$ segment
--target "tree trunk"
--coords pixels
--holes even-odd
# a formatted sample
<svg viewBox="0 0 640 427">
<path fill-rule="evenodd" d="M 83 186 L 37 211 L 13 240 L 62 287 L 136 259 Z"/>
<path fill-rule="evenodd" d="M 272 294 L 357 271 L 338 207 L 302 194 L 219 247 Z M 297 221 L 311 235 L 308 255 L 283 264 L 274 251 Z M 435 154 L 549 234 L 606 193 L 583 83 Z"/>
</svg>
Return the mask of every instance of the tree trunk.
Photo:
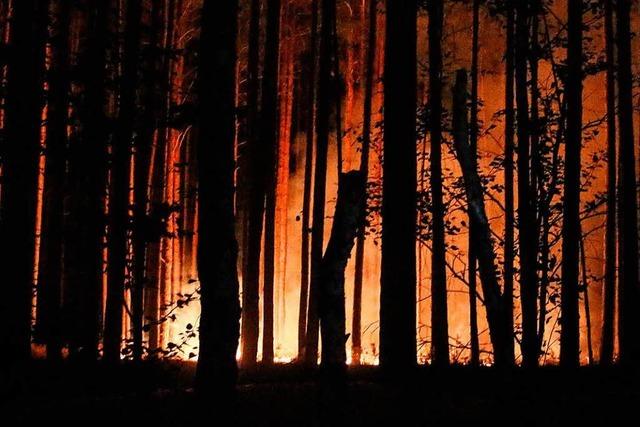
<svg viewBox="0 0 640 427">
<path fill-rule="evenodd" d="M 416 207 L 417 197 L 416 132 L 417 2 L 413 0 L 387 2 L 386 21 L 385 85 L 385 106 L 382 220 L 382 260 L 380 310 L 380 363 L 383 368 L 391 371 L 409 369 L 416 364 Z"/>
<path fill-rule="evenodd" d="M 64 200 L 67 151 L 67 134 L 70 84 L 69 75 L 69 38 L 71 5 L 65 1 L 54 1 L 51 5 L 50 12 L 53 19 L 50 35 L 50 45 L 51 65 L 49 70 L 48 91 L 46 154 L 43 203 L 43 217 L 41 229 L 41 236 L 38 281 L 37 317 L 36 332 L 47 346 L 47 358 L 51 360 L 60 360 L 62 347 L 61 324 L 61 299 L 63 260 L 62 255 L 63 249 Z"/>
<path fill-rule="evenodd" d="M 630 18 L 631 0 L 618 0 L 616 10 L 618 39 L 618 80 L 620 167 L 620 200 L 619 237 L 620 241 L 619 268 L 619 343 L 621 364 L 630 365 L 640 360 L 640 343 L 638 339 L 640 324 L 640 291 L 638 283 L 638 242 L 636 168 L 634 142 L 632 84 L 632 60 Z"/>
<path fill-rule="evenodd" d="M 514 102 L 515 64 L 515 36 L 514 27 L 515 9 L 512 2 L 508 2 L 506 30 L 507 34 L 505 62 L 506 85 L 505 90 L 505 152 L 504 169 L 505 191 L 505 214 L 504 279 L 505 321 L 505 328 L 510 331 L 514 331 L 514 317 L 513 313 L 514 293 L 514 267 L 515 241 L 514 236 L 515 226 L 514 191 L 514 152 L 515 146 L 514 142 L 515 116 Z M 515 356 L 513 332 L 506 342 L 510 363 L 513 363 Z"/>
<path fill-rule="evenodd" d="M 345 270 L 352 251 L 357 233 L 361 223 L 361 212 L 365 191 L 365 184 L 364 177 L 361 171 L 355 171 L 339 176 L 338 195 L 331 235 L 322 261 L 320 275 L 319 313 L 321 323 L 322 341 L 322 368 L 329 377 L 344 378 L 346 365 L 346 354 L 345 345 L 346 341 L 345 294 Z"/>
<path fill-rule="evenodd" d="M 356 244 L 354 287 L 352 323 L 352 357 L 351 362 L 356 365 L 360 364 L 362 352 L 362 299 L 364 264 L 364 256 L 366 239 L 367 203 L 366 185 L 369 175 L 369 158 L 372 128 L 372 110 L 377 40 L 377 0 L 369 0 L 369 30 L 367 36 L 366 75 L 365 79 L 364 108 L 361 161 L 360 170 L 365 182 L 365 192 Z"/>
<path fill-rule="evenodd" d="M 335 0 L 321 0 L 321 28 L 319 44 L 319 76 L 316 121 L 316 130 L 317 134 L 313 200 L 311 248 L 311 277 L 307 324 L 305 352 L 305 365 L 310 366 L 316 366 L 318 357 L 319 322 L 318 307 L 318 302 L 320 287 L 320 271 L 324 242 L 324 228 L 326 192 L 327 160 L 331 112 L 335 95 L 332 75 L 333 69 L 332 63 L 333 27 L 332 23 L 335 18 Z"/>
<path fill-rule="evenodd" d="M 613 11 L 614 5 L 612 0 L 605 0 L 605 34 L 607 69 L 607 195 L 607 213 L 605 233 L 605 262 L 603 298 L 603 307 L 600 356 L 600 364 L 609 365 L 613 362 L 616 282 L 616 266 L 617 256 L 616 245 L 617 189 L 616 106 L 615 57 Z"/>
<path fill-rule="evenodd" d="M 535 220 L 532 199 L 530 160 L 530 128 L 528 82 L 529 35 L 529 7 L 527 2 L 521 1 L 517 3 L 515 65 L 517 116 L 518 156 L 518 223 L 520 248 L 520 279 L 522 314 L 522 338 L 521 347 L 523 358 L 523 365 L 528 367 L 537 366 L 538 351 L 537 346 L 537 280 L 536 267 Z"/>
<path fill-rule="evenodd" d="M 477 160 L 479 125 L 478 120 L 479 97 L 478 92 L 479 30 L 479 18 L 480 0 L 473 0 L 473 21 L 471 77 L 471 118 L 469 142 L 474 170 L 478 168 Z M 470 314 L 470 337 L 471 357 L 470 362 L 472 366 L 479 366 L 480 362 L 480 355 L 477 314 L 477 258 L 474 249 L 475 231 L 471 220 L 469 222 L 468 261 L 469 298 Z"/>
<path fill-rule="evenodd" d="M 444 223 L 445 209 L 443 199 L 442 166 L 442 73 L 443 61 L 442 57 L 443 1 L 430 1 L 428 5 L 429 21 L 429 103 L 430 108 L 429 127 L 431 138 L 430 162 L 431 166 L 432 216 L 432 280 L 431 284 L 432 298 L 432 361 L 434 365 L 445 366 L 449 364 L 447 291 L 446 276 L 446 253 Z"/>
<path fill-rule="evenodd" d="M 491 340 L 494 351 L 494 362 L 497 366 L 504 367 L 512 363 L 508 342 L 511 338 L 512 331 L 507 328 L 508 324 L 503 317 L 509 312 L 505 309 L 506 303 L 501 294 L 495 262 L 496 255 L 491 236 L 491 231 L 484 201 L 484 192 L 471 147 L 468 142 L 469 134 L 467 107 L 467 75 L 465 70 L 459 70 L 456 77 L 456 82 L 453 92 L 453 122 L 455 151 L 463 173 L 468 204 L 468 211 L 474 230 L 473 248 L 478 257 L 478 262 Z"/>
<path fill-rule="evenodd" d="M 236 352 L 238 346 L 240 325 L 239 286 L 237 272 L 237 243 L 235 238 L 234 195 L 235 90 L 235 79 L 238 0 L 219 2 L 205 0 L 202 11 L 198 77 L 196 83 L 198 100 L 197 119 L 198 132 L 196 147 L 199 165 L 206 163 L 212 167 L 199 167 L 199 202 L 198 206 L 199 230 L 197 260 L 201 289 L 201 307 L 199 356 L 196 374 L 196 391 L 202 395 L 212 395 L 217 398 L 212 402 L 221 406 L 232 396 L 237 376 Z"/>
<path fill-rule="evenodd" d="M 4 274 L 5 291 L 0 303 L 0 314 L 5 321 L 0 340 L 6 347 L 5 355 L 10 363 L 25 361 L 30 357 L 31 329 L 31 303 L 33 292 L 33 283 L 39 158 L 41 149 L 40 138 L 41 113 L 43 104 L 42 79 L 44 68 L 44 38 L 46 30 L 46 11 L 43 7 L 45 3 L 32 0 L 13 1 L 8 49 L 11 53 L 7 68 L 7 90 L 5 100 L 4 132 L 2 160 L 2 196 L 0 206 L 0 239 L 3 243 L 3 252 L 0 257 L 0 265 Z"/>
<path fill-rule="evenodd" d="M 127 5 L 121 84 L 119 98 L 119 111 L 111 155 L 112 160 L 110 177 L 108 255 L 108 278 L 104 341 L 104 359 L 110 363 L 119 362 L 121 349 L 123 312 L 128 252 L 128 232 L 130 228 L 129 202 L 130 192 L 130 162 L 135 131 L 138 101 L 137 92 L 140 49 L 140 32 L 142 12 L 142 5 L 133 1 Z"/>
<path fill-rule="evenodd" d="M 303 196 L 301 242 L 301 283 L 298 325 L 298 359 L 303 360 L 306 340 L 307 314 L 309 291 L 309 256 L 310 218 L 312 187 L 314 142 L 315 129 L 314 125 L 316 100 L 316 64 L 317 42 L 318 10 L 318 0 L 312 0 L 312 18 L 307 63 L 309 68 L 308 77 L 307 103 L 308 107 L 306 125 L 306 140 L 305 167 Z"/>
</svg>

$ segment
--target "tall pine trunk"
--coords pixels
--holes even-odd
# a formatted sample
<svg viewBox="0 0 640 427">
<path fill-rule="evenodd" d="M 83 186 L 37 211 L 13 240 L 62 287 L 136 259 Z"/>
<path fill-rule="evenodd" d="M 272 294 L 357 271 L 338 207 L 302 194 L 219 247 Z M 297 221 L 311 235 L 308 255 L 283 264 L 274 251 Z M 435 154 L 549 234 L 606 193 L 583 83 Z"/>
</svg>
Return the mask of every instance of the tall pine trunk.
<svg viewBox="0 0 640 427">
<path fill-rule="evenodd" d="M 562 235 L 562 275 L 561 298 L 561 316 L 562 320 L 560 361 L 562 366 L 575 367 L 579 365 L 579 247 L 581 238 L 580 215 L 580 182 L 581 160 L 582 128 L 582 20 L 583 4 L 582 0 L 568 0 L 568 30 L 567 71 L 572 78 L 566 81 L 567 122 L 565 140 L 564 203 Z"/>
<path fill-rule="evenodd" d="M 607 214 L 605 230 L 605 265 L 603 289 L 603 306 L 600 357 L 600 364 L 607 365 L 613 363 L 615 309 L 617 245 L 616 229 L 617 225 L 617 144 L 616 113 L 615 48 L 613 13 L 614 5 L 612 0 L 605 0 L 605 34 L 607 69 L 607 152 Z"/>
<path fill-rule="evenodd" d="M 235 237 L 234 198 L 235 92 L 237 55 L 236 51 L 238 0 L 220 1 L 205 0 L 202 11 L 198 77 L 196 83 L 198 101 L 197 114 L 198 135 L 196 141 L 198 163 L 211 166 L 198 168 L 199 184 L 199 202 L 198 207 L 199 229 L 197 260 L 201 289 L 201 306 L 199 356 L 196 374 L 196 389 L 199 394 L 216 396 L 214 402 L 224 409 L 224 404 L 233 393 L 237 376 L 236 353 L 239 341 L 240 325 L 239 285 L 237 271 L 238 245 Z"/>
<path fill-rule="evenodd" d="M 640 312 L 638 308 L 640 301 L 640 293 L 638 281 L 638 243 L 636 165 L 635 159 L 632 87 L 632 60 L 630 20 L 631 0 L 618 0 L 616 9 L 618 52 L 618 81 L 620 165 L 620 212 L 618 234 L 620 240 L 619 269 L 619 326 L 618 331 L 621 363 L 628 365 L 640 361 L 640 343 L 638 339 L 640 324 Z"/>
<path fill-rule="evenodd" d="M 442 47 L 443 17 L 444 13 L 442 1 L 437 0 L 428 2 L 429 26 L 429 103 L 430 113 L 428 126 L 431 137 L 431 149 L 430 153 L 431 173 L 430 177 L 432 206 L 432 276 L 431 280 L 432 304 L 432 360 L 435 365 L 445 366 L 449 364 L 447 291 L 445 234 L 444 225 L 445 208 L 443 198 L 442 147 L 442 101 L 443 69 Z"/>
<path fill-rule="evenodd" d="M 3 243 L 0 265 L 4 274 L 5 291 L 0 303 L 0 314 L 5 320 L 0 339 L 6 347 L 5 355 L 9 362 L 26 361 L 30 356 L 31 328 L 31 305 L 33 286 L 36 217 L 38 190 L 38 169 L 41 146 L 40 141 L 41 109 L 43 105 L 42 78 L 44 67 L 44 36 L 47 22 L 41 18 L 46 15 L 45 2 L 31 0 L 13 1 L 8 49 L 11 53 L 7 68 L 7 90 L 5 100 L 5 120 L 2 161 L 2 196 L 0 206 L 0 239 Z"/>
<path fill-rule="evenodd" d="M 368 15 L 369 29 L 367 36 L 366 71 L 364 94 L 364 102 L 362 146 L 360 171 L 365 182 L 365 195 L 363 203 L 359 228 L 356 243 L 354 287 L 352 323 L 352 364 L 360 364 L 362 352 L 362 294 L 363 286 L 365 245 L 366 241 L 367 203 L 366 185 L 369 175 L 369 162 L 372 127 L 372 112 L 375 66 L 377 42 L 377 0 L 369 0 L 369 11 Z"/>
<path fill-rule="evenodd" d="M 416 363 L 416 219 L 417 186 L 416 133 L 417 2 L 413 0 L 400 0 L 387 3 L 386 26 L 384 109 L 385 113 L 382 218 L 382 260 L 380 310 L 380 361 L 382 368 L 390 370 L 402 370 L 412 368 Z"/>
<path fill-rule="evenodd" d="M 128 251 L 127 244 L 130 221 L 129 209 L 131 157 L 137 113 L 137 92 L 140 49 L 140 32 L 142 12 L 142 6 L 135 1 L 127 4 L 122 72 L 119 99 L 119 109 L 111 155 L 112 160 L 111 165 L 109 203 L 108 270 L 107 300 L 105 319 L 104 358 L 109 362 L 117 362 L 120 358 L 125 287 Z"/>
<path fill-rule="evenodd" d="M 70 84 L 69 75 L 69 37 L 71 5 L 65 1 L 52 1 L 50 11 L 52 18 L 50 34 L 50 45 L 51 65 L 49 70 L 47 119 L 43 208 L 44 212 L 41 229 L 41 239 L 38 275 L 37 324 L 36 332 L 40 335 L 47 347 L 47 358 L 51 360 L 61 359 L 62 342 L 61 329 L 61 295 L 63 263 L 63 250 L 64 200 L 67 151 L 67 134 Z"/>
</svg>

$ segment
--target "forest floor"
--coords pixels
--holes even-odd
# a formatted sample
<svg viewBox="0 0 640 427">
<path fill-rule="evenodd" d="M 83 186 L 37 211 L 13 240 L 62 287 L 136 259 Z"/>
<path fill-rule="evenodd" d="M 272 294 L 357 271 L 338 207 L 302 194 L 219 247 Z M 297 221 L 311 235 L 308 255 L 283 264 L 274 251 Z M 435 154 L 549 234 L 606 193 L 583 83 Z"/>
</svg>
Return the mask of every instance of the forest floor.
<svg viewBox="0 0 640 427">
<path fill-rule="evenodd" d="M 37 360 L 27 367 L 0 378 L 0 424 L 6 426 L 29 425 L 90 425 L 133 426 L 137 425 L 176 426 L 202 425 L 239 426 L 379 426 L 426 426 L 493 425 L 536 426 L 637 425 L 637 414 L 640 407 L 640 374 L 618 368 L 582 368 L 573 372 L 551 367 L 529 370 L 498 371 L 490 368 L 453 367 L 445 370 L 419 368 L 404 382 L 384 377 L 376 367 L 350 368 L 348 389 L 338 416 L 327 408 L 317 385 L 319 373 L 305 371 L 294 365 L 269 367 L 241 373 L 236 402 L 226 415 L 210 414 L 210 421 L 200 419 L 192 386 L 194 365 L 187 363 L 145 363 L 141 365 L 125 364 L 114 370 L 99 366 L 80 368 L 66 364 L 54 366 Z"/>
</svg>

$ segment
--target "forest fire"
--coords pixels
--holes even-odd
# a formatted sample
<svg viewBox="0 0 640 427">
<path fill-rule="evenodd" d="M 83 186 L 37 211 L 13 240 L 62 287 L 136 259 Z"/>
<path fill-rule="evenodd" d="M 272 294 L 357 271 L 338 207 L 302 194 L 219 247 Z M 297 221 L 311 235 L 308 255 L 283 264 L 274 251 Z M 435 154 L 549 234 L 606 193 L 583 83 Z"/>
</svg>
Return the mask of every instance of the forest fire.
<svg viewBox="0 0 640 427">
<path fill-rule="evenodd" d="M 616 398 L 592 392 L 592 381 L 620 391 L 623 403 L 637 396 L 619 380 L 640 365 L 640 293 L 638 240 L 638 40 L 635 36 L 640 15 L 633 0 L 424 0 L 0 0 L 0 267 L 4 282 L 0 313 L 6 324 L 0 330 L 11 376 L 0 375 L 0 396 L 15 394 L 25 408 L 31 407 L 29 387 L 68 390 L 100 390 L 143 397 L 159 407 L 157 391 L 170 389 L 168 412 L 185 396 L 197 396 L 196 411 L 236 411 L 251 426 L 257 399 L 275 413 L 290 393 L 292 402 L 304 400 L 310 383 L 319 425 L 339 425 L 355 413 L 367 413 L 374 425 L 422 399 L 424 383 L 434 384 L 428 411 L 438 413 L 457 406 L 454 384 L 466 384 L 459 423 L 476 422 L 474 405 L 499 410 L 503 400 L 514 403 L 502 415 L 511 420 L 521 400 L 539 404 L 542 387 L 558 390 L 558 402 L 572 401 L 570 413 L 582 413 L 579 402 L 608 404 Z M 360 402 L 369 391 L 381 405 Z M 40 371 L 48 378 L 31 380 Z"/>
</svg>

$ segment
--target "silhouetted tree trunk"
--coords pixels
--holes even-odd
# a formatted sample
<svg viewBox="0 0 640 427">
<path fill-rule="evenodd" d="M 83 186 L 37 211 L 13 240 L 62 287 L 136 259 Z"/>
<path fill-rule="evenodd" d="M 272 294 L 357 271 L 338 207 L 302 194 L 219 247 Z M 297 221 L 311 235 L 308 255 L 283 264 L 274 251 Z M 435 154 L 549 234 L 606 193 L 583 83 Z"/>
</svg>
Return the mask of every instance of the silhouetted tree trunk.
<svg viewBox="0 0 640 427">
<path fill-rule="evenodd" d="M 445 208 L 443 200 L 442 167 L 442 61 L 442 57 L 443 1 L 428 1 L 429 25 L 429 101 L 430 113 L 428 125 L 431 137 L 431 149 L 430 153 L 431 171 L 430 179 L 432 198 L 432 278 L 431 286 L 432 298 L 432 360 L 435 365 L 449 365 L 447 292 L 446 281 L 446 253 L 444 223 Z"/>
<path fill-rule="evenodd" d="M 50 47 L 51 65 L 49 71 L 48 87 L 46 157 L 43 202 L 43 217 L 41 229 L 41 239 L 38 275 L 37 324 L 36 332 L 47 346 L 47 359 L 56 360 L 61 358 L 62 343 L 61 328 L 61 289 L 62 285 L 64 205 L 65 179 L 67 154 L 67 134 L 70 84 L 69 75 L 69 35 L 71 6 L 68 1 L 51 1 L 50 11 L 52 19 L 50 34 Z"/>
<path fill-rule="evenodd" d="M 38 166 L 41 147 L 40 139 L 41 112 L 43 105 L 42 76 L 44 69 L 44 39 L 46 32 L 46 3 L 32 0 L 12 1 L 12 15 L 9 37 L 9 52 L 6 89 L 2 162 L 2 196 L 0 206 L 0 239 L 3 243 L 0 263 L 4 276 L 4 294 L 0 302 L 0 315 L 6 322 L 0 334 L 0 340 L 6 348 L 5 356 L 9 362 L 25 361 L 30 357 L 31 327 L 31 302 L 33 291 L 35 236 L 38 184 Z"/>
<path fill-rule="evenodd" d="M 364 177 L 360 171 L 354 171 L 347 174 L 342 174 L 339 178 L 338 195 L 331 235 L 322 261 L 320 275 L 319 315 L 321 321 L 322 343 L 322 367 L 326 375 L 335 379 L 344 379 L 346 364 L 346 354 L 345 345 L 346 341 L 345 292 L 344 284 L 345 280 L 345 270 L 352 251 L 357 233 L 361 223 L 361 209 L 365 191 Z"/>
<path fill-rule="evenodd" d="M 386 20 L 385 87 L 385 106 L 382 220 L 382 260 L 380 314 L 380 362 L 382 367 L 389 370 L 400 370 L 410 368 L 416 364 L 416 194 L 417 187 L 416 164 L 416 82 L 417 4 L 415 0 L 399 0 L 387 3 Z"/>
<path fill-rule="evenodd" d="M 566 82 L 567 123 L 565 141 L 564 206 L 562 234 L 562 265 L 561 312 L 562 320 L 561 343 L 561 365 L 569 367 L 579 366 L 579 246 L 581 238 L 580 233 L 580 184 L 582 129 L 582 13 L 583 4 L 581 0 L 568 0 L 568 29 L 567 72 L 571 77 Z"/>
<path fill-rule="evenodd" d="M 82 94 L 78 114 L 81 130 L 71 142 L 68 181 L 70 195 L 69 218 L 65 225 L 65 259 L 66 289 L 64 293 L 64 310 L 68 333 L 70 356 L 94 361 L 98 354 L 99 327 L 101 322 L 101 303 L 103 271 L 103 241 L 105 230 L 105 205 L 107 140 L 110 132 L 105 112 L 107 71 L 106 66 L 106 56 L 108 48 L 110 0 L 98 0 L 92 4 L 87 13 L 87 40 L 79 55 L 80 82 Z"/>
<path fill-rule="evenodd" d="M 125 283 L 127 279 L 125 273 L 128 253 L 127 242 L 130 225 L 129 207 L 130 185 L 130 163 L 137 113 L 137 92 L 140 49 L 140 31 L 142 7 L 138 2 L 132 2 L 127 4 L 121 84 L 119 98 L 119 110 L 114 138 L 112 146 L 109 202 L 108 269 L 108 280 L 104 340 L 104 358 L 109 362 L 116 362 L 120 359 Z"/>
<path fill-rule="evenodd" d="M 632 60 L 630 18 L 631 0 L 618 0 L 616 9 L 618 52 L 618 82 L 620 165 L 620 198 L 619 237 L 620 241 L 619 268 L 619 331 L 620 362 L 629 365 L 640 361 L 640 340 L 638 340 L 640 323 L 640 290 L 638 286 L 638 244 L 636 166 L 635 159 L 633 119 L 632 80 Z"/>
<path fill-rule="evenodd" d="M 530 28 L 528 24 L 529 12 L 528 2 L 518 1 L 516 15 L 516 35 L 515 72 L 516 86 L 518 153 L 518 220 L 520 259 L 520 279 L 522 315 L 522 339 L 521 346 L 523 358 L 523 365 L 530 367 L 537 365 L 537 289 L 535 227 L 535 219 L 532 200 L 530 161 L 530 137 L 531 133 L 529 111 L 528 71 L 529 45 L 529 32 Z"/>
<path fill-rule="evenodd" d="M 207 163 L 210 167 L 199 167 L 199 202 L 198 206 L 199 232 L 197 261 L 201 288 L 201 305 L 199 357 L 196 374 L 196 391 L 203 395 L 212 395 L 217 398 L 213 403 L 222 405 L 233 392 L 237 375 L 236 353 L 238 346 L 240 325 L 239 286 L 236 266 L 238 249 L 235 237 L 234 196 L 235 79 L 238 0 L 222 1 L 204 0 L 202 9 L 198 75 L 196 83 L 198 101 L 197 116 L 198 135 L 196 141 L 196 147 L 199 164 Z"/>
<path fill-rule="evenodd" d="M 473 0 L 473 7 L 472 52 L 471 77 L 471 118 L 469 142 L 474 169 L 477 170 L 478 133 L 479 133 L 478 112 L 479 105 L 478 92 L 479 28 L 480 24 L 479 19 L 480 0 Z M 471 358 L 470 362 L 472 366 L 479 366 L 480 360 L 480 353 L 478 332 L 477 309 L 477 259 L 474 249 L 475 231 L 471 220 L 469 221 L 468 254 L 469 304 L 470 308 L 470 336 Z"/>
<path fill-rule="evenodd" d="M 369 176 L 369 158 L 372 128 L 372 112 L 374 81 L 377 40 L 377 0 L 369 0 L 369 30 L 367 36 L 366 72 L 364 94 L 364 111 L 360 173 L 364 176 L 365 186 L 365 192 L 356 244 L 353 308 L 352 329 L 352 364 L 360 364 L 362 350 L 362 296 L 365 246 L 366 238 L 367 204 L 366 184 Z"/>
<path fill-rule="evenodd" d="M 304 356 L 304 351 L 306 340 L 307 317 L 309 292 L 309 256 L 310 218 L 312 187 L 314 142 L 315 128 L 314 124 L 316 107 L 316 63 L 317 41 L 318 11 L 318 0 L 313 0 L 311 4 L 311 16 L 312 15 L 308 53 L 308 101 L 307 105 L 305 167 L 303 194 L 303 205 L 301 219 L 302 224 L 301 237 L 301 283 L 298 326 L 298 359 L 301 360 Z"/>
<path fill-rule="evenodd" d="M 515 249 L 514 238 L 515 220 L 514 197 L 514 154 L 515 146 L 514 142 L 515 116 L 514 102 L 515 64 L 515 21 L 515 8 L 513 2 L 507 2 L 506 42 L 505 65 L 506 82 L 505 87 L 505 155 L 504 164 L 505 198 L 504 277 L 505 321 L 507 330 L 512 331 L 512 335 L 507 341 L 509 359 L 513 364 L 514 356 L 514 341 L 513 337 L 514 325 L 513 305 L 514 301 L 514 259 Z"/>
<path fill-rule="evenodd" d="M 273 362 L 274 294 L 275 252 L 275 222 L 278 151 L 279 139 L 279 122 L 278 105 L 280 38 L 281 0 L 269 0 L 267 4 L 267 21 L 264 76 L 260 138 L 265 150 L 264 154 L 265 174 L 264 178 L 266 185 L 265 191 L 264 270 L 263 293 L 263 362 L 268 363 Z"/>
<path fill-rule="evenodd" d="M 333 53 L 333 21 L 335 17 L 335 0 L 321 0 L 321 28 L 319 44 L 319 77 L 317 103 L 316 126 L 317 135 L 315 169 L 314 180 L 311 247 L 311 277 L 307 324 L 305 354 L 305 365 L 310 366 L 316 366 L 318 357 L 319 322 L 318 307 L 318 302 L 320 287 L 320 270 L 323 252 L 326 187 L 328 145 L 329 141 L 331 112 L 335 95 L 332 75 L 333 69 L 332 57 Z"/>
<path fill-rule="evenodd" d="M 614 7 L 613 0 L 605 0 L 605 34 L 607 69 L 607 192 L 607 213 L 605 237 L 605 268 L 604 277 L 602 327 L 601 334 L 600 363 L 607 366 L 612 363 L 614 346 L 615 300 L 616 288 L 616 267 L 617 255 L 616 246 L 617 190 L 616 107 L 615 57 L 613 11 Z"/>
<path fill-rule="evenodd" d="M 512 332 L 504 318 L 508 312 L 505 308 L 508 302 L 504 300 L 500 290 L 495 262 L 497 258 L 493 244 L 489 222 L 486 211 L 484 200 L 484 192 L 475 157 L 469 141 L 469 130 L 467 104 L 467 77 L 466 70 L 458 70 L 456 78 L 456 83 L 453 89 L 453 126 L 455 151 L 462 170 L 467 198 L 469 216 L 474 230 L 473 249 L 477 256 L 491 340 L 494 352 L 494 361 L 497 366 L 506 366 L 512 363 L 508 341 L 511 340 Z"/>
</svg>

